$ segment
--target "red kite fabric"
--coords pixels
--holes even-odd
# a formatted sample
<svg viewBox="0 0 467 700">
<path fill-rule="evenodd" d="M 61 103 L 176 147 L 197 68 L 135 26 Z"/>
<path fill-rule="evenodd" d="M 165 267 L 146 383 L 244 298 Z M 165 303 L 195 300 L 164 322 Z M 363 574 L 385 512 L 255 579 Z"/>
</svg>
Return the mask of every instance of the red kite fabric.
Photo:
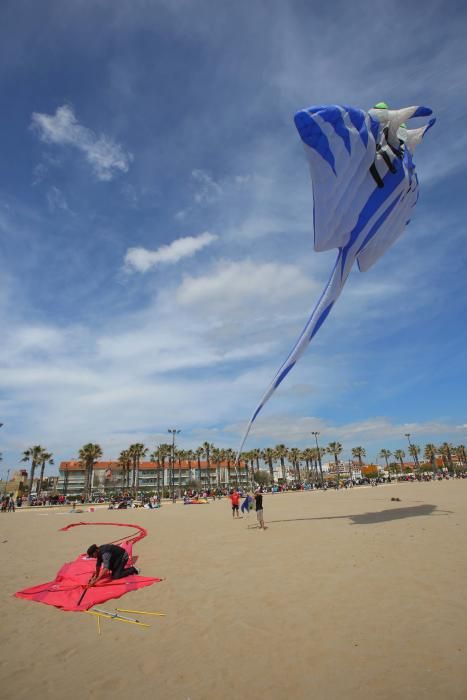
<svg viewBox="0 0 467 700">
<path fill-rule="evenodd" d="M 57 573 L 55 580 L 16 592 L 14 596 L 47 604 L 68 611 L 84 611 L 98 604 L 120 597 L 128 592 L 160 582 L 160 578 L 145 577 L 134 574 L 114 581 L 105 579 L 87 590 L 80 605 L 78 603 L 85 588 L 96 567 L 96 560 L 82 553 L 74 561 L 65 563 Z M 124 548 L 129 554 L 129 567 L 137 559 L 132 556 L 133 544 L 147 536 L 147 531 L 140 526 L 120 523 L 81 523 L 70 524 L 61 530 L 66 531 L 73 527 L 85 525 L 93 527 L 99 525 L 135 528 L 139 532 L 112 542 Z"/>
</svg>

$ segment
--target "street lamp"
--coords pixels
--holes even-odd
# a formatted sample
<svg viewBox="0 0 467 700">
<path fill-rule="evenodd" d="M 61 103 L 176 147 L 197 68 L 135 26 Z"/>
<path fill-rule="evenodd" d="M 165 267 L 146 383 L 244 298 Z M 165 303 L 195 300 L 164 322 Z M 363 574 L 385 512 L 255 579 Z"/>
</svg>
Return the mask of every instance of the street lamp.
<svg viewBox="0 0 467 700">
<path fill-rule="evenodd" d="M 317 431 L 312 431 L 311 434 L 313 434 L 315 437 L 317 450 L 319 467 L 320 473 L 321 484 L 323 487 L 324 483 L 324 480 L 322 468 L 321 458 L 321 454 L 320 449 L 318 443 L 318 435 L 321 434 Z"/>
<path fill-rule="evenodd" d="M 414 458 L 417 470 L 421 469 L 420 468 L 418 457 L 417 453 L 415 449 L 413 449 L 413 454 L 411 453 Z M 411 443 L 410 438 L 411 435 L 412 434 L 408 433 L 404 436 L 408 439 L 409 447 L 410 448 L 415 448 L 413 447 L 415 446 Z M 410 451 L 410 449 L 409 448 L 409 453 Z"/>
<path fill-rule="evenodd" d="M 172 434 L 172 440 L 171 463 L 171 474 L 172 496 L 172 500 L 174 504 L 176 502 L 175 493 L 175 484 L 174 475 L 175 471 L 174 467 L 175 457 L 175 436 L 180 433 L 180 429 L 171 428 L 173 429 L 168 429 L 168 433 Z"/>
</svg>

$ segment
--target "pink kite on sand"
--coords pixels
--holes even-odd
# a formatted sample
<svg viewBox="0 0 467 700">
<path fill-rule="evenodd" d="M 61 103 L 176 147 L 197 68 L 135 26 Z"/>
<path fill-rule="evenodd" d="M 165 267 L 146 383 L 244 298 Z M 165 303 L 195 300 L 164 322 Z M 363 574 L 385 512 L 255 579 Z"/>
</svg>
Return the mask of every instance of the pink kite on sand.
<svg viewBox="0 0 467 700">
<path fill-rule="evenodd" d="M 82 553 L 74 561 L 65 563 L 57 573 L 55 580 L 16 592 L 14 596 L 47 604 L 69 611 L 84 611 L 98 604 L 103 603 L 110 599 L 116 599 L 127 593 L 160 581 L 160 578 L 145 577 L 134 574 L 121 579 L 101 581 L 87 590 L 80 605 L 78 604 L 89 580 L 96 568 L 96 560 Z M 116 526 L 138 529 L 138 533 L 117 540 L 112 544 L 117 544 L 126 550 L 129 555 L 128 565 L 131 566 L 135 560 L 132 555 L 133 544 L 147 536 L 147 530 L 137 525 L 118 523 L 87 523 L 81 522 L 68 525 L 60 530 L 65 531 L 77 526 L 93 526 L 97 525 Z"/>
</svg>

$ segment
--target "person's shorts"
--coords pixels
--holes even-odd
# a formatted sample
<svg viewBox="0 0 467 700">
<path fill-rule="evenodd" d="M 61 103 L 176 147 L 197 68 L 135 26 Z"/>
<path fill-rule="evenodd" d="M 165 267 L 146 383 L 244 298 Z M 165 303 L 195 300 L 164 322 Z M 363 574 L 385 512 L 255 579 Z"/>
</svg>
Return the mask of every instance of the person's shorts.
<svg viewBox="0 0 467 700">
<path fill-rule="evenodd" d="M 238 511 L 239 509 L 239 505 L 237 504 L 232 504 L 232 510 L 234 511 Z"/>
<path fill-rule="evenodd" d="M 257 518 L 258 522 L 262 522 L 264 521 L 263 516 L 263 509 L 259 510 L 257 510 L 256 513 Z"/>
</svg>

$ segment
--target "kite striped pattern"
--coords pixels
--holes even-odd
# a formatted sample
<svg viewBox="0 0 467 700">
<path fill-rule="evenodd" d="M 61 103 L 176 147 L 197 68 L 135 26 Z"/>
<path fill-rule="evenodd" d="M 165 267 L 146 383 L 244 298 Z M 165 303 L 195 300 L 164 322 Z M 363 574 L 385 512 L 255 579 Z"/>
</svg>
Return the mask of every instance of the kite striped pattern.
<svg viewBox="0 0 467 700">
<path fill-rule="evenodd" d="M 337 248 L 338 256 L 328 281 L 304 328 L 285 361 L 281 365 L 252 415 L 242 440 L 238 455 L 240 455 L 252 425 L 266 403 L 300 358 L 330 313 L 342 290 L 355 261 L 362 272 L 368 270 L 402 234 L 411 218 L 412 211 L 418 200 L 418 181 L 413 160 L 413 151 L 435 120 L 418 129 L 408 130 L 404 123 L 414 117 L 425 117 L 432 114 L 428 107 L 411 107 L 395 110 L 374 108 L 368 112 L 347 106 L 323 105 L 299 111 L 295 116 L 295 124 L 304 145 L 310 169 L 313 186 L 314 247 L 317 252 Z"/>
</svg>

